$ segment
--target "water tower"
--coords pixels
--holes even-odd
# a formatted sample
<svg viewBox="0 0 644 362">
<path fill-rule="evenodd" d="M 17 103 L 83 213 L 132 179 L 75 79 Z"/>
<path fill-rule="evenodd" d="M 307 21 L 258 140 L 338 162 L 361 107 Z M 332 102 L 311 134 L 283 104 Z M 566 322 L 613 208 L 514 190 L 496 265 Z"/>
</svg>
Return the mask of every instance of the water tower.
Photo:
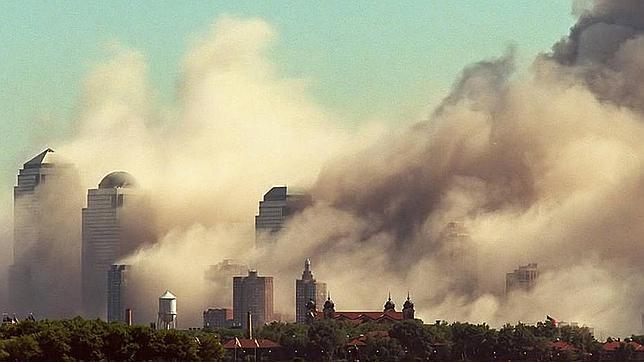
<svg viewBox="0 0 644 362">
<path fill-rule="evenodd" d="M 159 298 L 159 310 L 158 317 L 157 328 L 162 330 L 165 329 L 175 329 L 177 321 L 176 296 L 171 293 L 170 291 L 166 290 Z"/>
</svg>

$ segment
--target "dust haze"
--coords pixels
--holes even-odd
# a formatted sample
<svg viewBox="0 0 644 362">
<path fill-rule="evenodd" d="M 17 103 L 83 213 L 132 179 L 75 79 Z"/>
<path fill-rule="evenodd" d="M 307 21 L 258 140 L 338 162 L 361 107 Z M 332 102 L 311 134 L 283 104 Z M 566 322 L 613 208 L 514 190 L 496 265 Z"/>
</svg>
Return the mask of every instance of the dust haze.
<svg viewBox="0 0 644 362">
<path fill-rule="evenodd" d="M 311 97 L 307 80 L 289 78 L 278 72 L 266 49 L 279 38 L 274 28 L 262 19 L 217 18 L 208 33 L 195 40 L 183 60 L 175 103 L 159 104 L 148 81 L 145 55 L 115 44 L 109 45 L 113 56 L 86 77 L 73 137 L 47 145 L 74 162 L 81 174 L 83 195 L 110 171 L 125 170 L 134 175 L 154 206 L 158 240 L 137 250 L 120 262 L 133 265 L 138 304 L 134 319 L 142 323 L 155 320 L 157 297 L 167 288 L 177 295 L 180 327 L 200 326 L 201 312 L 209 307 L 224 307 L 232 288 L 211 283 L 205 277 L 206 268 L 226 258 L 235 258 L 275 278 L 275 309 L 286 317 L 294 315 L 294 285 L 306 257 L 312 257 L 314 277 L 327 283 L 338 310 L 381 309 L 389 290 L 399 308 L 408 290 L 415 303 L 418 316 L 428 322 L 438 319 L 487 322 L 496 327 L 508 322 L 536 322 L 546 315 L 591 326 L 601 333 L 628 335 L 637 331 L 644 298 L 644 275 L 642 239 L 644 232 L 642 165 L 644 160 L 644 3 L 637 0 L 575 1 L 574 10 L 580 21 L 549 52 L 536 58 L 528 72 L 514 72 L 514 51 L 468 66 L 440 105 L 424 120 L 404 130 L 387 130 L 386 122 L 355 128 L 324 109 Z M 253 216 L 263 192 L 280 183 L 309 189 L 315 204 L 293 218 L 274 246 L 254 249 Z M 537 287 L 528 292 L 504 293 L 505 273 L 530 262 L 539 263 L 540 275 Z M 455 243 L 445 230 L 455 220 L 465 236 Z M 454 249 L 464 258 L 453 259 Z"/>
</svg>

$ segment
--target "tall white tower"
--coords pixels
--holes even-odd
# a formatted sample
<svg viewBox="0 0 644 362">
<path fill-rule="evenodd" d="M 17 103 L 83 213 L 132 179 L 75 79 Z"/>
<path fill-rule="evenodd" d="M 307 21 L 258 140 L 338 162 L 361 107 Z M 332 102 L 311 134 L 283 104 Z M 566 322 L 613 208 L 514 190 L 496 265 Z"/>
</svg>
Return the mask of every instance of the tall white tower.
<svg viewBox="0 0 644 362">
<path fill-rule="evenodd" d="M 159 298 L 159 311 L 158 315 L 157 328 L 160 330 L 176 329 L 177 325 L 177 305 L 176 296 L 172 294 L 168 289 Z"/>
</svg>

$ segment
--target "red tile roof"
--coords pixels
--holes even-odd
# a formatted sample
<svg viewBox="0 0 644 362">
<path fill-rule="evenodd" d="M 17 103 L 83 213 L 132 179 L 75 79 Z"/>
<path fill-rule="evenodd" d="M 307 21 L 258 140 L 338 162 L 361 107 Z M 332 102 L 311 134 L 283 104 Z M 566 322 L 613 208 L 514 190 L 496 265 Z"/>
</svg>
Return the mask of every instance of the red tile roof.
<svg viewBox="0 0 644 362">
<path fill-rule="evenodd" d="M 550 347 L 553 349 L 564 351 L 578 351 L 579 349 L 573 345 L 567 342 L 563 341 L 558 341 L 550 343 Z"/>
<path fill-rule="evenodd" d="M 374 321 L 378 322 L 383 321 L 398 321 L 403 320 L 403 316 L 402 312 L 392 311 L 383 312 L 377 311 L 336 311 L 333 319 L 339 320 L 343 320 L 358 324 L 365 322 Z M 320 312 L 316 315 L 316 319 L 324 319 L 324 314 Z"/>
<path fill-rule="evenodd" d="M 237 348 L 246 349 L 256 349 L 254 348 L 263 349 L 278 348 L 282 346 L 273 341 L 266 339 L 252 339 L 238 338 L 239 344 L 237 344 L 236 339 L 232 339 L 226 342 L 223 346 L 226 349 L 233 349 Z"/>
</svg>

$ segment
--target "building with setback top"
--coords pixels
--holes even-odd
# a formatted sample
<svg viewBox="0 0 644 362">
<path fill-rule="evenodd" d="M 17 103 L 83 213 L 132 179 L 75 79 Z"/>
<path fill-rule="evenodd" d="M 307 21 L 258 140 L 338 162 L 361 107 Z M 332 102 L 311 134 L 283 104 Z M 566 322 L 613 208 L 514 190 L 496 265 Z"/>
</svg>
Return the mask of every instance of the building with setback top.
<svg viewBox="0 0 644 362">
<path fill-rule="evenodd" d="M 125 172 L 112 172 L 103 178 L 96 189 L 88 189 L 87 202 L 87 207 L 82 210 L 82 273 L 83 307 L 87 318 L 105 318 L 107 313 L 107 300 L 108 272 L 113 264 L 136 250 L 147 241 L 151 240 L 150 231 L 152 227 L 147 217 L 150 211 L 145 205 L 145 200 L 136 187 L 136 182 L 130 174 Z"/>
<path fill-rule="evenodd" d="M 307 312 L 306 303 L 312 299 L 317 305 L 321 305 L 324 303 L 327 293 L 326 283 L 317 282 L 314 278 L 311 269 L 311 263 L 310 259 L 305 259 L 304 268 L 301 279 L 296 280 L 296 323 L 305 323 L 307 318 Z"/>
<path fill-rule="evenodd" d="M 287 186 L 277 186 L 272 188 L 263 196 L 263 200 L 259 202 L 259 214 L 255 216 L 256 246 L 263 246 L 275 242 L 280 231 L 284 229 L 286 223 L 290 217 L 312 204 L 312 199 L 310 195 L 302 192 L 288 192 Z"/>
<path fill-rule="evenodd" d="M 80 222 L 77 211 L 82 207 L 82 197 L 77 197 L 80 186 L 79 176 L 73 165 L 57 158 L 52 149 L 47 149 L 25 163 L 17 176 L 17 184 L 14 188 L 14 233 L 13 264 L 9 267 L 8 292 L 11 311 L 20 314 L 33 313 L 40 317 L 56 318 L 69 317 L 76 313 L 80 303 Z"/>
</svg>

